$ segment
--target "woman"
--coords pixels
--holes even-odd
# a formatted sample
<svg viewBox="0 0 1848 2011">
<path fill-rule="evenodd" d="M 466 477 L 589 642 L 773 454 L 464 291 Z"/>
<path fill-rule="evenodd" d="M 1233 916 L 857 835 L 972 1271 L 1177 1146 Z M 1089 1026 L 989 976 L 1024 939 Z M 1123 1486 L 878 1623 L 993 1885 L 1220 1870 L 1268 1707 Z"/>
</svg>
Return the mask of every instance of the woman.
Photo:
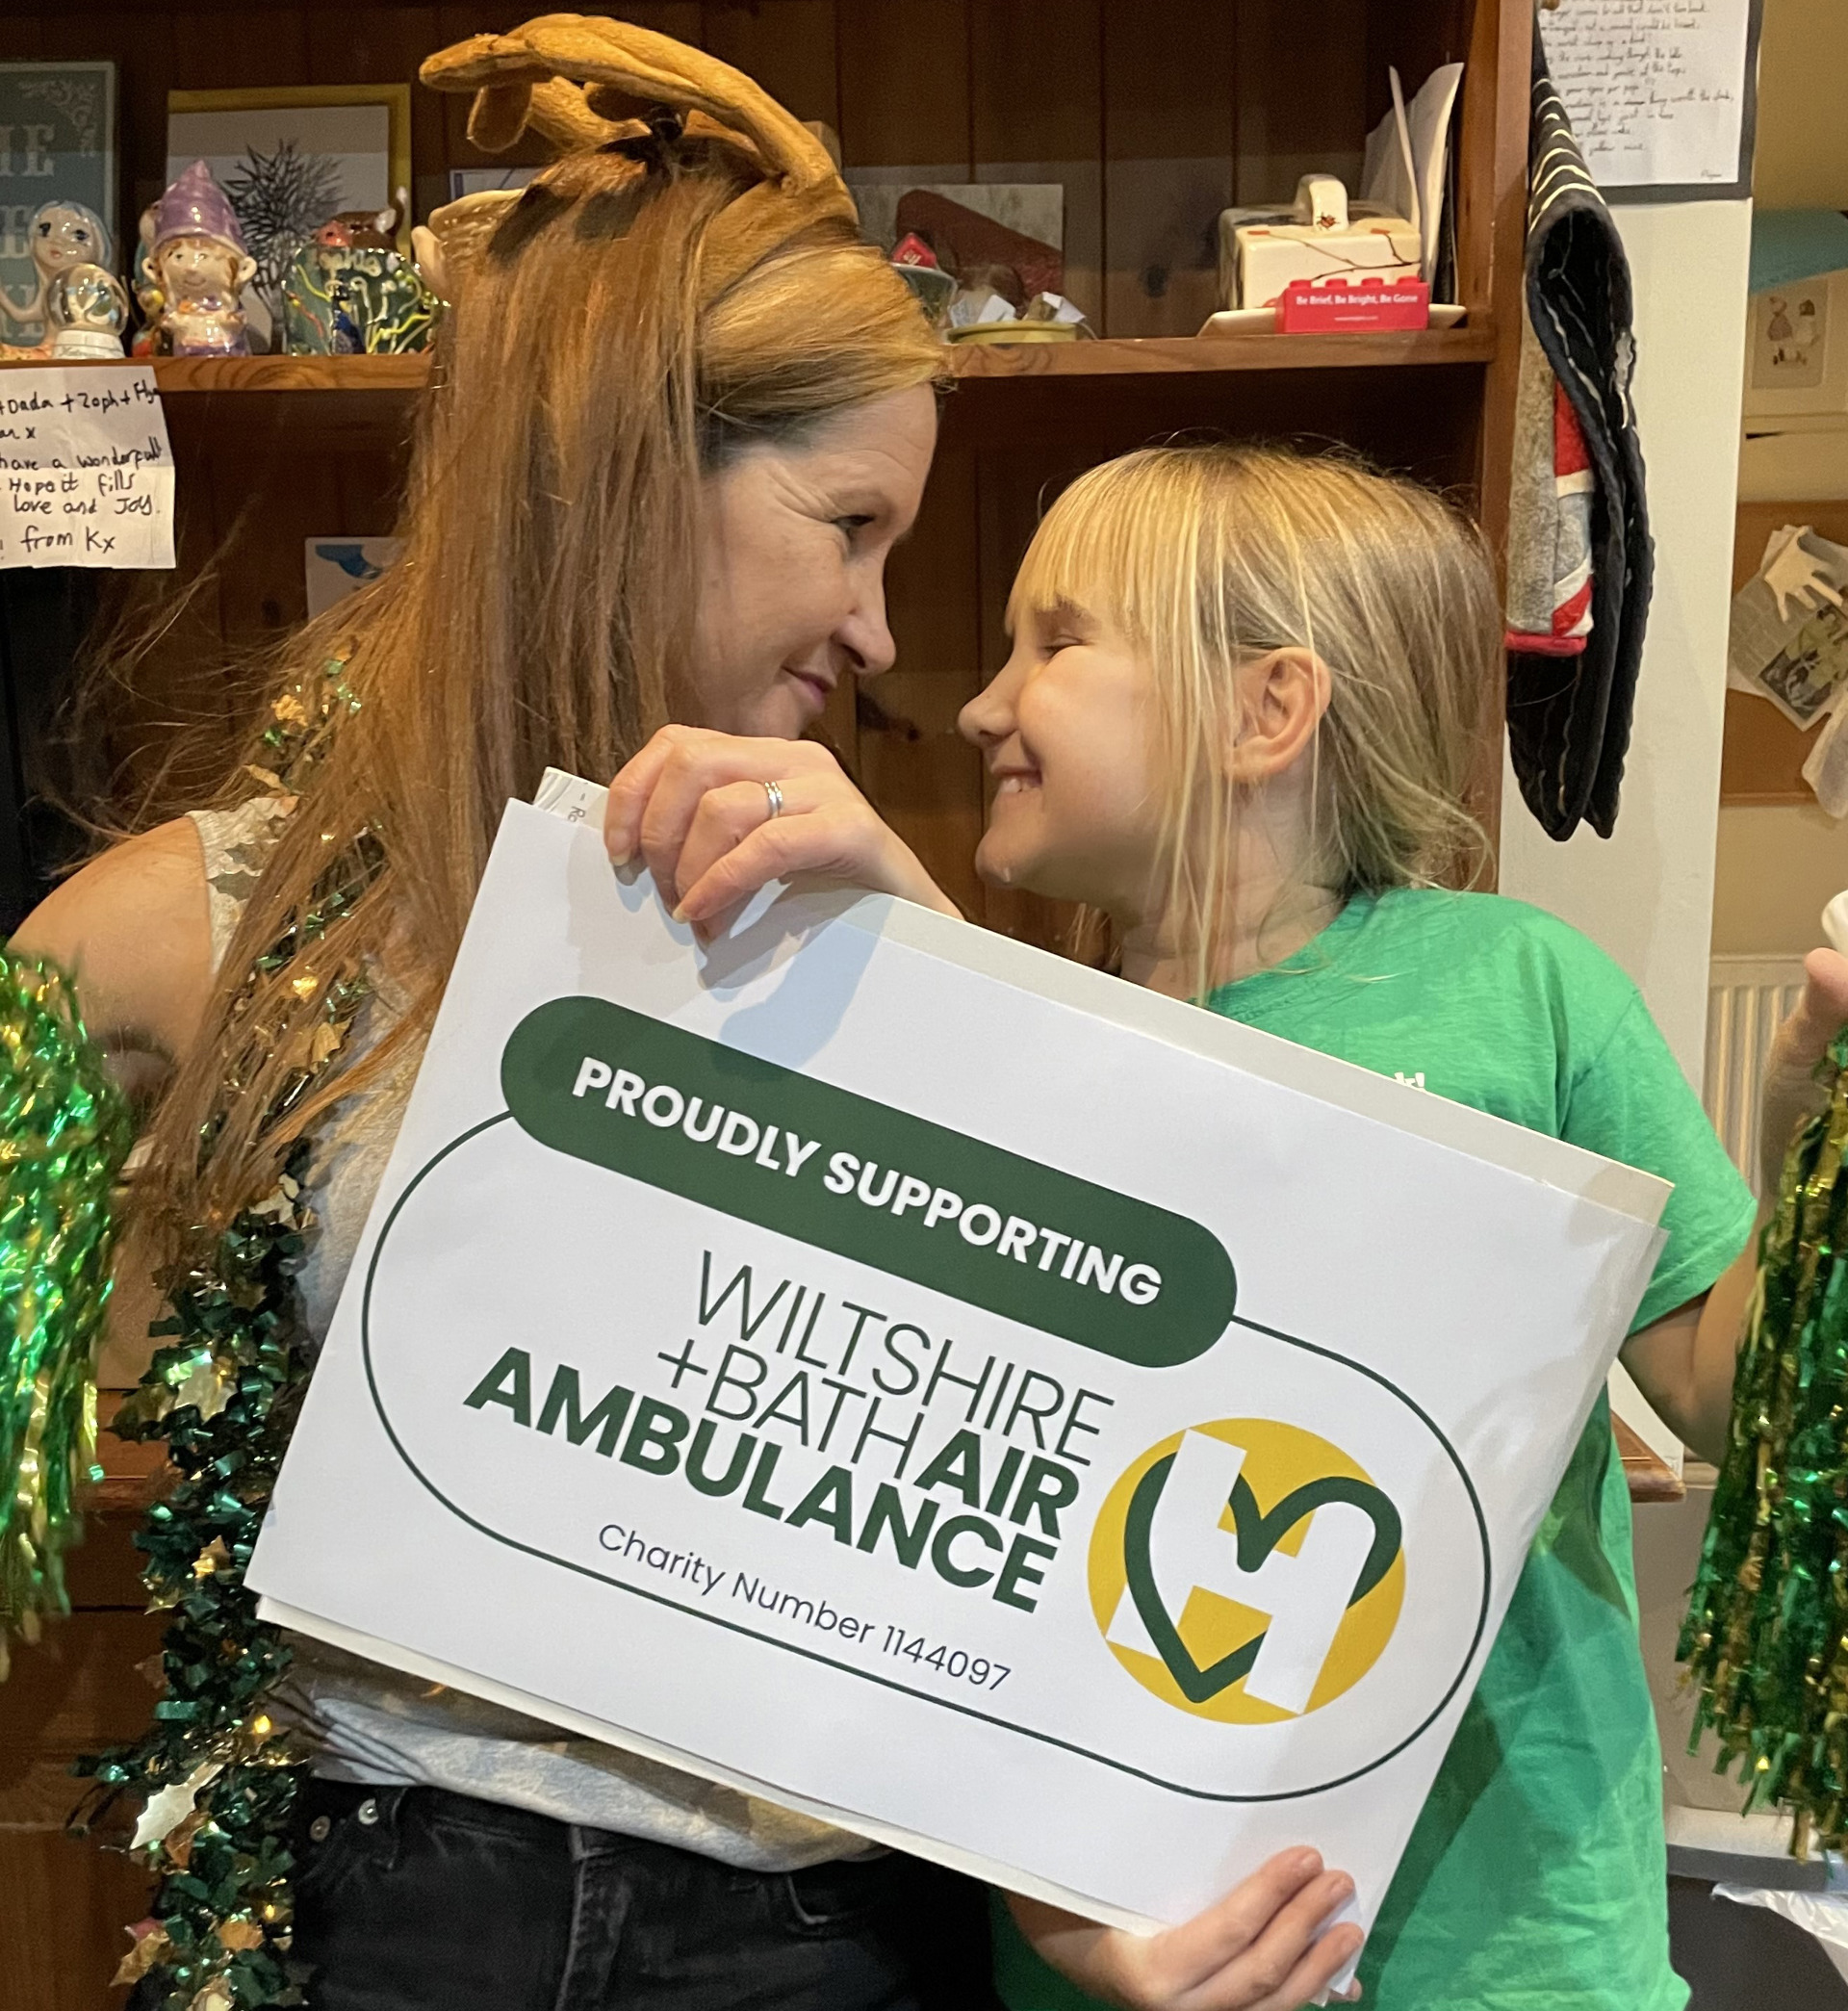
<svg viewBox="0 0 1848 2011">
<path fill-rule="evenodd" d="M 504 801 L 531 794 L 547 763 L 609 775 L 667 720 L 793 738 L 814 724 L 840 674 L 878 675 L 893 660 L 881 583 L 887 554 L 914 518 L 934 450 L 940 350 L 899 278 L 857 238 L 851 201 L 819 143 L 742 75 L 624 23 L 558 17 L 433 58 L 432 82 L 480 90 L 475 129 L 508 141 L 526 118 L 579 144 L 512 204 L 465 277 L 420 423 L 396 569 L 292 643 L 280 663 L 270 740 L 203 811 L 116 846 L 64 885 L 28 919 L 12 945 L 75 968 L 90 1027 L 160 1089 L 137 1200 L 166 1260 L 192 1284 L 221 1262 L 219 1233 L 271 1195 L 291 1146 L 303 1139 L 316 1237 L 299 1282 L 306 1341 L 323 1333 Z M 947 1874 L 737 1793 L 298 1641 L 283 1691 L 263 1701 L 314 1756 L 289 1818 L 295 1891 L 225 1859 L 236 1892 L 207 1904 L 168 1878 L 143 2001 L 230 2002 L 199 1990 L 229 1964 L 307 1962 L 321 2009 L 604 2004 L 901 2006 L 984 2002 L 988 1954 L 980 1892 Z M 259 1774 L 233 1765 L 168 1832 L 164 1869 L 200 1869 L 211 1839 L 244 1818 L 223 1787 Z M 650 124 L 610 125 L 592 107 L 627 90 L 653 107 Z M 236 1598 L 235 1561 L 200 1573 L 201 1597 Z M 249 1757 L 266 1725 L 253 1706 L 234 1756 Z M 137 1400 L 151 1416 L 176 1400 L 163 1383 Z M 169 1696 L 196 1676 L 169 1653 Z"/>
</svg>

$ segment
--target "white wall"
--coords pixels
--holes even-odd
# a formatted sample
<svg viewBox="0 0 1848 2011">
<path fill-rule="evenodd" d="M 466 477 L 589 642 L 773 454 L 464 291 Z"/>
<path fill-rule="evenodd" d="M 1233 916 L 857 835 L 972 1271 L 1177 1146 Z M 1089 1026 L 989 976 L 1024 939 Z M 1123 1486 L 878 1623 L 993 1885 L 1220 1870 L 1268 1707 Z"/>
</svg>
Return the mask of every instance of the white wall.
<svg viewBox="0 0 1848 2011">
<path fill-rule="evenodd" d="M 1818 920 L 1823 907 L 1848 885 L 1848 820 L 1835 821 L 1814 802 L 1801 806 L 1734 806 L 1720 810 L 1712 937 L 1713 953 L 1767 957 L 1803 955 L 1822 941 Z"/>
<path fill-rule="evenodd" d="M 1656 582 L 1616 833 L 1608 842 L 1584 830 L 1561 846 L 1544 835 L 1506 777 L 1502 826 L 1501 889 L 1561 915 L 1608 950 L 1637 982 L 1683 1070 L 1698 1087 L 1701 1078 L 1713 889 L 1751 205 L 1730 202 L 1620 206 L 1614 210 L 1633 272 L 1637 348 L 1635 392 L 1656 554 Z"/>
</svg>

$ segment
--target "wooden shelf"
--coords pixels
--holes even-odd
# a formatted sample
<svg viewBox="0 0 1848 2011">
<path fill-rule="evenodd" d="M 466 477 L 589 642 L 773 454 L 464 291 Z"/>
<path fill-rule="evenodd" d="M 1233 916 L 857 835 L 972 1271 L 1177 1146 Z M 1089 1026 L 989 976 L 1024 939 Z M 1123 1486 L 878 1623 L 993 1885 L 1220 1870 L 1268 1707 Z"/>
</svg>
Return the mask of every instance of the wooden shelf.
<svg viewBox="0 0 1848 2011">
<path fill-rule="evenodd" d="M 1494 353 L 1494 329 L 1486 326 L 1344 335 L 1281 335 L 1276 333 L 996 345 L 949 345 L 951 368 L 959 379 L 1083 376 L 1377 367 L 1487 362 Z"/>
<path fill-rule="evenodd" d="M 1327 336 L 1167 337 L 947 347 L 945 358 L 958 389 L 945 407 L 944 445 L 1016 447 L 1088 441 L 1115 450 L 1157 431 L 1191 425 L 1276 431 L 1342 431 L 1344 412 L 1359 399 L 1376 401 L 1379 373 L 1422 369 L 1472 399 L 1495 351 L 1496 332 L 1485 315 L 1475 325 L 1451 329 Z M 432 358 L 421 353 L 386 356 L 275 356 L 155 359 L 153 365 L 177 447 L 246 437 L 300 439 L 316 448 L 393 449 L 407 437 L 417 395 L 427 385 Z"/>
<path fill-rule="evenodd" d="M 1219 338 L 1180 337 L 946 347 L 947 363 L 957 379 L 1083 378 L 1314 369 L 1318 370 L 1485 363 L 1494 355 L 1495 329 L 1487 324 L 1449 329 L 1328 336 L 1256 334 Z M 274 356 L 154 359 L 156 376 L 164 395 L 178 397 L 252 393 L 399 395 L 423 389 L 427 380 L 431 358 L 426 353 L 385 356 Z"/>
</svg>

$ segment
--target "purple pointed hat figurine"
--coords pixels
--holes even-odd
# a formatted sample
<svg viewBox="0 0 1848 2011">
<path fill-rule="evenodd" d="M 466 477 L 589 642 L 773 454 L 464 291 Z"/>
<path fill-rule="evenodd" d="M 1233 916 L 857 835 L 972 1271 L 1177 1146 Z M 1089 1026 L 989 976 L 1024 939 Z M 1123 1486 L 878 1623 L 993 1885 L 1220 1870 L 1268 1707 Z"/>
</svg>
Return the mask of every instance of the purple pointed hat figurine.
<svg viewBox="0 0 1848 2011">
<path fill-rule="evenodd" d="M 204 161 L 195 159 L 166 191 L 154 208 L 152 249 L 174 237 L 185 235 L 206 236 L 229 245 L 242 256 L 247 256 L 247 248 L 234 210 Z"/>
</svg>

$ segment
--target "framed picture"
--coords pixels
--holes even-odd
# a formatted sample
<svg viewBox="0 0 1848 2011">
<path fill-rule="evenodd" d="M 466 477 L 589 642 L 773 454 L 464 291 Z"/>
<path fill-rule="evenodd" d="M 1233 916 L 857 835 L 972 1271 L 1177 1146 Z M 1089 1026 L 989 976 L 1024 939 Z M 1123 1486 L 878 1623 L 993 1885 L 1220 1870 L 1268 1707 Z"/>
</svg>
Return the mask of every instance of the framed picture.
<svg viewBox="0 0 1848 2011">
<path fill-rule="evenodd" d="M 502 168 L 469 168 L 449 169 L 449 200 L 455 201 L 474 193 L 516 190 L 526 187 L 539 171 L 533 165 Z"/>
<path fill-rule="evenodd" d="M 29 347 L 40 341 L 39 274 L 31 255 L 30 227 L 34 215 L 54 199 L 90 212 L 106 232 L 112 248 L 101 261 L 120 271 L 125 262 L 116 230 L 116 67 L 112 62 L 0 63 L 0 346 Z"/>
<path fill-rule="evenodd" d="M 272 319 L 279 311 L 281 288 L 299 245 L 319 226 L 340 211 L 378 211 L 397 203 L 399 249 L 409 251 L 408 193 L 411 181 L 409 85 L 396 84 L 169 91 L 167 182 L 170 183 L 193 160 L 204 160 L 236 212 L 257 271 L 253 286 Z"/>
<path fill-rule="evenodd" d="M 1749 429 L 1781 430 L 1848 425 L 1848 269 L 1758 292 L 1750 298 L 1743 410 Z"/>
<path fill-rule="evenodd" d="M 397 561 L 401 550 L 401 541 L 390 536 L 333 535 L 309 537 L 303 542 L 307 614 L 313 619 L 370 582 Z"/>
</svg>

